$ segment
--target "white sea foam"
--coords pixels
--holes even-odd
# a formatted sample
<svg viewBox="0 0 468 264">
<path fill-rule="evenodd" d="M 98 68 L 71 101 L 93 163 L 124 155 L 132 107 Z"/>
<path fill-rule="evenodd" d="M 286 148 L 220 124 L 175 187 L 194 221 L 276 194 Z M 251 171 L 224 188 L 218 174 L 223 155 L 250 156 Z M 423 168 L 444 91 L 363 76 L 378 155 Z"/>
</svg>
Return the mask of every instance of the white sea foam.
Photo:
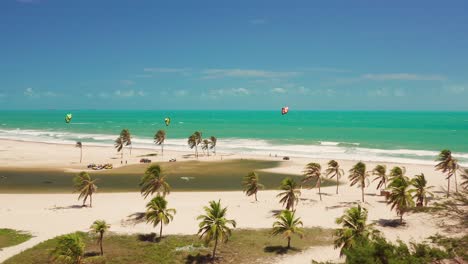
<svg viewBox="0 0 468 264">
<path fill-rule="evenodd" d="M 304 157 L 326 159 L 339 159 L 356 160 L 386 162 L 411 163 L 420 164 L 434 164 L 434 160 L 438 153 L 437 151 L 425 150 L 395 149 L 391 150 L 366 148 L 359 147 L 359 143 L 355 143 L 324 141 L 319 142 L 319 144 L 280 144 L 261 139 L 235 138 L 223 138 L 218 139 L 217 148 L 218 152 L 262 155 L 266 156 L 270 155 Z M 75 133 L 56 131 L 27 130 L 17 129 L 10 130 L 0 129 L 0 139 L 5 139 L 62 144 L 73 144 L 77 141 L 85 142 L 87 145 L 102 146 L 112 146 L 117 135 Z M 168 138 L 165 143 L 165 148 L 169 150 L 188 151 L 187 140 L 182 138 L 178 139 Z M 149 137 L 133 137 L 132 141 L 134 148 L 155 149 L 154 140 Z M 462 165 L 468 166 L 468 153 L 454 153 Z"/>
</svg>

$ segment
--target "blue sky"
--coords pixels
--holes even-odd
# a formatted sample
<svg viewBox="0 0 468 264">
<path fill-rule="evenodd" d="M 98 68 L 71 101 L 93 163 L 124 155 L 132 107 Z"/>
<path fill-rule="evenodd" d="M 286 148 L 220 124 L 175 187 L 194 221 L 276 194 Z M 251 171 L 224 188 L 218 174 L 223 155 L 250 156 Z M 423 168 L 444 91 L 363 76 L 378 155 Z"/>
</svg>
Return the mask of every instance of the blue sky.
<svg viewBox="0 0 468 264">
<path fill-rule="evenodd" d="M 241 1 L 171 1 L 18 0 L 1 0 L 0 8 L 0 109 L 276 109 L 286 104 L 294 109 L 329 110 L 468 110 L 468 3 L 464 1 Z"/>
</svg>

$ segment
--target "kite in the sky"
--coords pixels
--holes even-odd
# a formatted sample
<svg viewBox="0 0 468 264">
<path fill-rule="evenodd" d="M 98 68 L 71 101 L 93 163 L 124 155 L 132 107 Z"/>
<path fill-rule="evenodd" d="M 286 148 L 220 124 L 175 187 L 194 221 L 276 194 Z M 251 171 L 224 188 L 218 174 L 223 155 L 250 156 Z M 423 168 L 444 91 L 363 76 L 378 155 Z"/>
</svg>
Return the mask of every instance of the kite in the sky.
<svg viewBox="0 0 468 264">
<path fill-rule="evenodd" d="M 65 119 L 66 124 L 67 123 L 70 123 L 72 119 L 72 115 L 73 114 L 70 113 L 66 114 Z"/>
<path fill-rule="evenodd" d="M 281 111 L 282 115 L 284 115 L 288 113 L 289 109 L 288 107 L 283 107 Z"/>
<path fill-rule="evenodd" d="M 164 121 L 165 121 L 166 126 L 170 126 L 169 125 L 171 121 L 172 120 L 168 117 L 166 117 Z"/>
</svg>

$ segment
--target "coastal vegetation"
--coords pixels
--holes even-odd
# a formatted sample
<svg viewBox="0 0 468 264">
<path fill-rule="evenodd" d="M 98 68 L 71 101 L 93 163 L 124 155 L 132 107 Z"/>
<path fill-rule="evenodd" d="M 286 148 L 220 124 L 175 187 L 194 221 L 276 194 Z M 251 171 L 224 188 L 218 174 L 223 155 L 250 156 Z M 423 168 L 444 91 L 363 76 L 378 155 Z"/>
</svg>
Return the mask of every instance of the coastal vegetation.
<svg viewBox="0 0 468 264">
<path fill-rule="evenodd" d="M 75 147 L 80 149 L 80 163 L 82 163 L 82 151 L 83 145 L 81 141 L 77 141 L 75 145 Z"/>
<path fill-rule="evenodd" d="M 175 213 L 176 215 L 176 210 L 171 208 L 167 208 L 167 202 L 164 197 L 158 195 L 151 200 L 146 206 L 147 210 L 146 211 L 145 216 L 147 223 L 151 223 L 155 228 L 159 223 L 160 227 L 159 237 L 161 240 L 162 236 L 163 226 L 169 224 L 173 220 Z"/>
<path fill-rule="evenodd" d="M 89 206 L 92 207 L 92 196 L 96 191 L 98 187 L 97 187 L 95 183 L 96 183 L 97 179 L 92 179 L 90 175 L 86 172 L 81 172 L 73 179 L 74 187 L 75 187 L 75 191 L 79 193 L 79 195 L 78 200 L 83 199 L 83 205 L 84 207 L 89 196 Z"/>
<path fill-rule="evenodd" d="M 452 156 L 452 152 L 449 150 L 445 149 L 440 152 L 436 160 L 438 162 L 435 166 L 436 170 L 438 170 L 445 174 L 446 174 L 447 184 L 447 197 L 449 197 L 450 193 L 450 180 L 452 176 L 453 176 L 455 180 L 455 184 L 456 192 L 458 192 L 458 187 L 457 182 L 456 173 L 459 168 L 458 161 Z"/>
<path fill-rule="evenodd" d="M 294 211 L 287 210 L 283 210 L 280 214 L 276 216 L 277 221 L 273 222 L 273 227 L 272 234 L 276 236 L 277 235 L 281 235 L 287 239 L 287 249 L 291 249 L 291 239 L 293 235 L 296 235 L 303 239 L 303 233 L 304 233 L 302 228 L 303 224 L 300 218 L 296 218 Z"/>
<path fill-rule="evenodd" d="M 164 149 L 164 143 L 166 139 L 166 131 L 164 130 L 158 130 L 154 136 L 154 140 L 155 144 L 162 146 L 161 147 L 161 157 L 163 157 Z"/>
<path fill-rule="evenodd" d="M 8 247 L 20 244 L 32 238 L 31 234 L 27 232 L 10 229 L 2 228 L 0 228 L 0 252 L 2 248 Z"/>
<path fill-rule="evenodd" d="M 280 188 L 282 191 L 276 196 L 280 198 L 281 198 L 279 202 L 288 210 L 294 210 L 294 206 L 298 203 L 301 193 L 296 182 L 295 183 L 294 179 L 288 178 L 286 178 L 282 180 Z"/>
<path fill-rule="evenodd" d="M 161 194 L 165 196 L 170 193 L 170 185 L 167 183 L 165 174 L 163 172 L 160 166 L 156 164 L 149 166 L 145 172 L 145 173 L 141 180 L 140 185 L 141 190 L 140 191 L 144 198 L 155 193 L 159 196 Z"/>
<path fill-rule="evenodd" d="M 100 255 L 103 256 L 104 255 L 103 244 L 104 234 L 109 230 L 110 226 L 110 225 L 105 222 L 107 221 L 101 220 L 97 220 L 91 225 L 90 230 L 91 232 L 96 234 L 98 235 L 97 242 L 99 246 L 100 251 Z"/>
<path fill-rule="evenodd" d="M 364 202 L 364 189 L 366 186 L 366 180 L 368 176 L 368 172 L 366 170 L 366 166 L 363 162 L 359 162 L 353 166 L 349 171 L 350 175 L 349 174 L 350 185 L 353 186 L 357 184 L 361 189 L 362 195 L 362 202 Z"/>
<path fill-rule="evenodd" d="M 143 264 L 162 263 L 206 263 L 211 261 L 212 248 L 207 247 L 204 242 L 196 235 L 173 235 L 167 236 L 157 242 L 149 239 L 155 234 L 143 234 L 127 235 L 110 233 L 104 237 L 105 253 L 104 257 L 98 256 L 99 247 L 95 242 L 95 238 L 89 233 L 78 232 L 77 234 L 85 245 L 84 262 L 96 264 L 110 263 L 121 264 L 136 263 Z M 284 254 L 287 250 L 284 245 L 284 236 L 271 236 L 271 229 L 234 229 L 228 245 L 217 248 L 218 262 L 245 263 L 266 263 L 274 261 L 280 254 Z M 41 243 L 5 261 L 4 264 L 18 264 L 49 263 L 51 259 L 51 251 L 58 246 L 60 236 Z M 303 228 L 303 238 L 294 241 L 294 246 L 290 249 L 292 254 L 305 250 L 313 246 L 323 246 L 332 244 L 332 230 L 319 228 Z"/>
<path fill-rule="evenodd" d="M 328 167 L 325 172 L 326 174 L 330 179 L 335 178 L 336 178 L 336 194 L 338 194 L 338 190 L 339 182 L 340 178 L 344 175 L 344 170 L 342 169 L 341 168 L 338 162 L 334 160 L 330 160 L 328 163 Z"/>
<path fill-rule="evenodd" d="M 320 200 L 321 202 L 322 200 L 322 196 L 320 186 L 321 188 L 321 165 L 317 163 L 312 162 L 312 163 L 307 164 L 304 171 L 304 178 L 301 182 L 305 184 L 313 180 L 315 180 L 315 185 L 318 189 Z"/>
<path fill-rule="evenodd" d="M 232 234 L 232 228 L 236 228 L 236 221 L 231 219 L 226 219 L 227 207 L 222 208 L 220 200 L 218 202 L 214 201 L 210 201 L 208 206 L 204 208 L 205 214 L 197 217 L 197 220 L 201 220 L 199 227 L 198 234 L 205 242 L 207 244 L 214 240 L 214 245 L 211 257 L 212 260 L 215 260 L 217 247 L 219 241 L 226 243 L 229 239 Z"/>
<path fill-rule="evenodd" d="M 384 190 L 387 186 L 388 177 L 386 173 L 386 166 L 384 165 L 377 165 L 373 170 L 372 172 L 375 177 L 373 181 L 378 181 L 378 183 L 376 189 L 381 189 L 383 186 Z"/>
<path fill-rule="evenodd" d="M 242 184 L 244 189 L 243 191 L 245 192 L 247 196 L 251 196 L 254 195 L 255 199 L 255 201 L 259 201 L 257 199 L 257 194 L 259 190 L 264 188 L 264 185 L 260 184 L 259 182 L 259 178 L 258 174 L 254 172 L 251 172 L 244 176 Z"/>
</svg>

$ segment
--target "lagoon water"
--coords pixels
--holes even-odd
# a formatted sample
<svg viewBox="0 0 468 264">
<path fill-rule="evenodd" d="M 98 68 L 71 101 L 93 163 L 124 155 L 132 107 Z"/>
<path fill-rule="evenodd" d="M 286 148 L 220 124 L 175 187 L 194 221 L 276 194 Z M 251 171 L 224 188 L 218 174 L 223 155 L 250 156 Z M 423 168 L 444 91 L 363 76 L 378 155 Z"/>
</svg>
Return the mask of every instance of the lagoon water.
<svg viewBox="0 0 468 264">
<path fill-rule="evenodd" d="M 451 149 L 462 164 L 468 164 L 468 112 L 405 112 L 313 111 L 291 111 L 283 117 L 279 111 L 137 111 L 129 110 L 115 111 L 87 110 L 73 111 L 73 121 L 67 125 L 64 120 L 67 111 L 57 110 L 42 110 L 40 111 L 0 111 L 0 138 L 40 142 L 71 143 L 81 141 L 85 144 L 110 145 L 124 127 L 130 129 L 135 147 L 155 148 L 152 138 L 158 129 L 165 129 L 167 133 L 166 149 L 179 150 L 189 150 L 185 139 L 195 131 L 202 131 L 204 137 L 214 136 L 218 138 L 218 152 L 266 155 L 284 155 L 317 158 L 327 158 L 431 164 L 439 150 L 446 148 Z M 165 117 L 171 117 L 171 124 L 167 128 L 164 122 Z"/>
</svg>

